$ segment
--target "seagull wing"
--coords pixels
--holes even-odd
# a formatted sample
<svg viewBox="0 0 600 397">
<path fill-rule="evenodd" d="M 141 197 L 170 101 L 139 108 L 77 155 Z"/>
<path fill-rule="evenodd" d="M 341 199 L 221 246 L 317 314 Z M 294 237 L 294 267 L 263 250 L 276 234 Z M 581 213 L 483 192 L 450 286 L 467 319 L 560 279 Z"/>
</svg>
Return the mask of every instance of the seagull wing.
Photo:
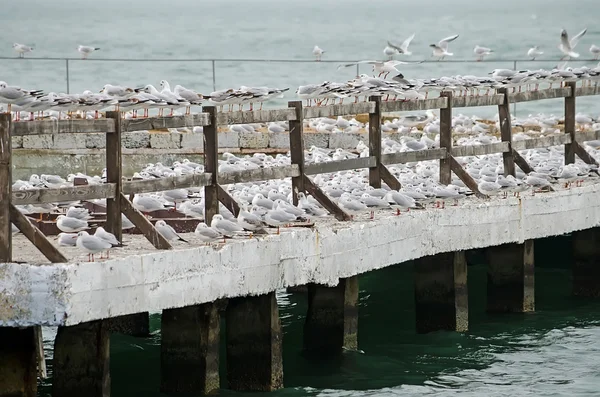
<svg viewBox="0 0 600 397">
<path fill-rule="evenodd" d="M 402 65 L 409 64 L 419 64 L 424 62 L 425 61 L 420 61 L 408 62 L 396 60 L 391 60 L 393 61 L 387 61 L 385 64 L 392 66 Z"/>
<path fill-rule="evenodd" d="M 342 64 L 337 67 L 337 70 L 347 67 L 355 66 L 358 64 L 364 64 L 379 65 L 383 65 L 383 62 L 379 61 L 370 61 L 366 60 L 364 61 L 360 61 L 346 64 Z"/>
<path fill-rule="evenodd" d="M 391 41 L 387 41 L 387 45 L 392 48 L 396 50 L 401 53 L 405 52 L 404 51 L 402 48 L 402 45 L 399 46 L 390 42 Z"/>
<path fill-rule="evenodd" d="M 439 41 L 438 46 L 445 50 L 449 47 L 448 46 L 449 42 L 453 41 L 459 37 L 459 35 L 458 34 L 444 38 L 443 39 Z"/>
<path fill-rule="evenodd" d="M 412 35 L 402 42 L 401 46 L 400 47 L 402 53 L 403 51 L 403 53 L 407 52 L 409 46 L 411 42 L 414 38 L 415 34 L 413 33 Z"/>
<path fill-rule="evenodd" d="M 575 47 L 580 39 L 584 36 L 587 31 L 587 29 L 585 29 L 583 30 L 575 36 L 569 41 L 571 49 L 575 48 Z"/>
</svg>

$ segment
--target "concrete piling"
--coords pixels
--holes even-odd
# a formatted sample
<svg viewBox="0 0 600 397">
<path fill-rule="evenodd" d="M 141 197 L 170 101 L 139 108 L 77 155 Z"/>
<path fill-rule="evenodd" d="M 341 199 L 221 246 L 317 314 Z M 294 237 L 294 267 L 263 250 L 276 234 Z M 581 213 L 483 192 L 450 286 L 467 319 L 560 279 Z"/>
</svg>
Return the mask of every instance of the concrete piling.
<svg viewBox="0 0 600 397">
<path fill-rule="evenodd" d="M 149 322 L 149 312 L 141 312 L 143 313 L 138 313 L 110 318 L 105 320 L 109 331 L 113 333 L 118 333 L 138 337 L 146 337 L 150 335 Z"/>
<path fill-rule="evenodd" d="M 600 297 L 600 228 L 595 228 L 573 232 L 572 235 L 572 249 L 573 253 L 572 270 L 572 288 L 574 296 L 591 297 L 595 298 Z"/>
<path fill-rule="evenodd" d="M 354 350 L 358 348 L 357 330 L 358 326 L 358 276 L 340 279 L 337 286 L 331 287 L 315 284 L 308 284 L 308 308 L 306 320 L 304 326 L 304 349 L 308 351 L 329 354 L 336 354 L 341 352 L 343 348 Z"/>
<path fill-rule="evenodd" d="M 467 269 L 464 251 L 457 251 L 428 256 L 415 260 L 414 265 L 415 284 L 416 326 L 418 334 L 441 330 L 450 330 L 463 332 L 468 330 L 468 306 Z"/>
<path fill-rule="evenodd" d="M 192 394 L 209 394 L 217 392 L 220 386 L 219 371 L 219 351 L 220 317 L 217 305 L 213 303 L 203 304 L 173 309 L 163 310 L 161 328 L 161 392 L 169 394 L 177 394 L 181 393 Z"/>
<path fill-rule="evenodd" d="M 521 244 L 512 243 L 489 247 L 486 251 L 488 263 L 487 282 L 487 312 L 529 312 L 534 311 L 535 304 L 534 287 L 534 240 L 528 240 Z"/>
<path fill-rule="evenodd" d="M 272 391 L 283 387 L 282 336 L 281 328 L 275 292 L 263 295 L 230 299 L 226 311 L 226 331 L 227 369 L 229 388 L 238 391 Z"/>
<path fill-rule="evenodd" d="M 107 326 L 101 320 L 70 326 L 59 326 L 54 348 L 53 373 L 53 384 L 52 393 L 53 397 L 110 397 L 110 374 L 109 370 L 110 356 L 110 333 Z"/>
<path fill-rule="evenodd" d="M 35 348 L 35 339 L 33 326 L 24 329 L 4 327 L 0 327 L 0 397 L 35 397 L 37 394 L 37 364 Z"/>
</svg>

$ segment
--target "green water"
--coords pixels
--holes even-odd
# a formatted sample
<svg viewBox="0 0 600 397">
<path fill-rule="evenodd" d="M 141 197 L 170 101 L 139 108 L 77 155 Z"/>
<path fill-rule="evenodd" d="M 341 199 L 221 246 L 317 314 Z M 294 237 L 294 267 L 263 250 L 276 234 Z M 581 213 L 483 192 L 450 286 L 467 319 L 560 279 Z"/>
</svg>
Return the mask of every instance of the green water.
<svg viewBox="0 0 600 397">
<path fill-rule="evenodd" d="M 285 389 L 272 393 L 274 397 L 285 396 L 325 395 L 330 396 L 413 395 L 527 395 L 545 396 L 597 394 L 600 382 L 596 368 L 600 362 L 600 301 L 571 298 L 567 238 L 539 243 L 536 254 L 536 312 L 532 314 L 492 315 L 485 314 L 486 270 L 484 265 L 469 265 L 469 289 L 470 331 L 464 334 L 443 332 L 421 335 L 415 333 L 412 263 L 402 264 L 360 276 L 359 342 L 360 352 L 347 352 L 335 359 L 328 360 L 308 358 L 301 353 L 303 324 L 306 306 L 306 295 L 279 293 L 278 298 L 284 334 L 284 359 Z M 112 337 L 111 358 L 112 397 L 159 396 L 160 344 L 160 317 L 154 314 L 151 318 L 152 338 L 140 339 L 116 335 Z M 222 361 L 222 387 L 226 387 L 226 372 Z M 50 388 L 46 386 L 40 389 L 40 396 L 50 395 Z M 220 395 L 228 396 L 241 394 L 223 389 Z"/>
</svg>

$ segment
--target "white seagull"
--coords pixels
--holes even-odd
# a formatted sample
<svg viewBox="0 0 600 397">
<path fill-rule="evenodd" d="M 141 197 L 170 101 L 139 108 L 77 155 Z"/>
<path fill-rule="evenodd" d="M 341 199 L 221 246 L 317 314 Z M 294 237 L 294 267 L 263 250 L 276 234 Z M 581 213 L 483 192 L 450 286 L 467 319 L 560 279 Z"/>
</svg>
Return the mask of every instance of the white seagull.
<svg viewBox="0 0 600 397">
<path fill-rule="evenodd" d="M 447 37 L 439 41 L 438 44 L 432 44 L 429 46 L 433 48 L 432 56 L 440 59 L 440 60 L 447 56 L 453 56 L 453 53 L 448 52 L 448 48 L 449 42 L 453 41 L 460 36 L 457 34 L 452 36 Z"/>
<path fill-rule="evenodd" d="M 392 59 L 392 56 L 396 54 L 411 55 L 413 54 L 407 50 L 411 42 L 414 38 L 415 34 L 414 33 L 402 42 L 399 46 L 389 41 L 388 40 L 387 45 L 384 50 L 384 54 L 388 56 Z"/>
<path fill-rule="evenodd" d="M 111 244 L 95 236 L 90 236 L 86 231 L 82 231 L 78 233 L 78 237 L 76 241 L 76 246 L 81 249 L 88 253 L 88 261 L 90 261 L 90 254 L 91 256 L 91 261 L 94 261 L 94 254 L 106 250 L 108 251 L 112 246 Z"/>
<path fill-rule="evenodd" d="M 489 48 L 483 47 L 476 45 L 473 51 L 477 58 L 477 61 L 483 61 L 484 56 L 489 55 L 494 51 Z"/>
<path fill-rule="evenodd" d="M 582 31 L 572 38 L 570 40 L 566 30 L 562 28 L 561 35 L 561 42 L 558 47 L 559 49 L 564 55 L 561 59 L 562 60 L 566 58 L 579 58 L 579 53 L 576 53 L 574 50 L 578 42 L 586 33 L 587 29 L 582 30 Z"/>
<path fill-rule="evenodd" d="M 316 61 L 321 61 L 322 55 L 322 54 L 326 52 L 317 45 L 315 45 L 312 52 L 316 59 Z"/>
<path fill-rule="evenodd" d="M 15 43 L 13 45 L 13 49 L 18 53 L 20 58 L 24 58 L 24 55 L 33 51 L 35 49 L 31 47 L 23 44 Z"/>
<path fill-rule="evenodd" d="M 217 241 L 224 237 L 222 234 L 211 227 L 202 222 L 200 222 L 197 226 L 194 232 L 202 242 L 207 243 Z"/>
<path fill-rule="evenodd" d="M 540 51 L 538 46 L 533 46 L 528 50 L 527 55 L 529 57 L 533 60 L 537 59 L 535 58 L 542 55 L 545 53 L 542 51 Z"/>
<path fill-rule="evenodd" d="M 175 230 L 163 220 L 160 220 L 156 222 L 155 227 L 158 232 L 166 239 L 170 241 L 172 240 L 176 240 L 176 239 L 187 243 L 188 241 L 179 236 Z"/>
<path fill-rule="evenodd" d="M 100 48 L 96 47 L 80 45 L 77 47 L 77 51 L 82 55 L 82 59 L 87 59 L 88 56 L 95 51 L 100 50 Z"/>
<path fill-rule="evenodd" d="M 596 46 L 597 45 L 592 44 L 589 50 L 590 54 L 591 53 L 595 60 L 596 60 L 600 59 L 600 47 Z"/>
</svg>

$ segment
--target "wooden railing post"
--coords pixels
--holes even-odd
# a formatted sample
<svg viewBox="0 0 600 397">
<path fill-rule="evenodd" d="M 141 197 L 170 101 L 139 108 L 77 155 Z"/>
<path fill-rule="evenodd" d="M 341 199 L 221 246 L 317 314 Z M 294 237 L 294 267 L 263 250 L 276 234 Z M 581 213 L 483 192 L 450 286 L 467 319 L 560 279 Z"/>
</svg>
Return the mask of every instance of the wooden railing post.
<svg viewBox="0 0 600 397">
<path fill-rule="evenodd" d="M 106 230 L 116 236 L 117 240 L 122 241 L 122 229 L 121 202 L 120 198 L 122 186 L 122 151 L 121 134 L 122 130 L 121 121 L 121 112 L 111 111 L 106 114 L 107 118 L 114 120 L 115 126 L 115 132 L 111 133 L 106 133 L 106 163 L 107 183 L 115 183 L 115 198 L 108 198 L 106 209 Z"/>
<path fill-rule="evenodd" d="M 202 111 L 208 113 L 210 124 L 203 127 L 204 137 L 204 164 L 205 172 L 211 173 L 211 183 L 205 187 L 205 222 L 208 226 L 211 223 L 213 216 L 219 213 L 218 184 L 218 134 L 217 111 L 216 107 L 212 106 L 204 106 Z"/>
<path fill-rule="evenodd" d="M 303 130 L 303 112 L 302 101 L 288 101 L 288 108 L 295 108 L 296 120 L 289 120 L 290 142 L 291 164 L 297 164 L 299 169 L 299 176 L 295 177 L 292 177 L 292 190 L 293 204 L 298 205 L 298 192 L 305 192 L 304 177 L 304 168 L 305 162 L 304 153 Z"/>
<path fill-rule="evenodd" d="M 12 196 L 12 158 L 11 127 L 12 121 L 10 113 L 2 113 L 0 116 L 0 262 L 12 262 L 12 235 L 10 215 L 10 208 Z"/>
<path fill-rule="evenodd" d="M 368 99 L 375 104 L 373 112 L 369 113 L 369 156 L 372 156 L 376 158 L 376 163 L 374 167 L 369 168 L 369 185 L 375 188 L 381 188 L 381 175 L 380 171 L 381 157 L 381 98 L 378 96 L 372 96 Z"/>
<path fill-rule="evenodd" d="M 509 152 L 503 152 L 503 158 L 504 176 L 510 175 L 515 176 L 515 162 L 512 149 L 512 128 L 511 121 L 509 97 L 507 88 L 498 88 L 498 93 L 503 95 L 504 99 L 502 104 L 498 106 L 499 122 L 502 142 L 509 142 Z"/>
<path fill-rule="evenodd" d="M 445 148 L 447 152 L 447 158 L 440 159 L 440 172 L 439 179 L 441 184 L 447 185 L 451 183 L 451 163 L 448 157 L 451 156 L 452 144 L 452 92 L 448 91 L 444 91 L 440 93 L 440 97 L 447 97 L 447 106 L 440 109 L 440 148 Z"/>
<path fill-rule="evenodd" d="M 571 142 L 575 142 L 575 125 L 576 103 L 576 82 L 566 82 L 566 87 L 572 88 L 569 96 L 565 98 L 565 113 L 564 132 L 570 136 Z M 570 143 L 572 144 L 565 144 L 564 154 L 565 160 L 565 164 L 571 164 L 575 162 L 576 144 Z"/>
</svg>

